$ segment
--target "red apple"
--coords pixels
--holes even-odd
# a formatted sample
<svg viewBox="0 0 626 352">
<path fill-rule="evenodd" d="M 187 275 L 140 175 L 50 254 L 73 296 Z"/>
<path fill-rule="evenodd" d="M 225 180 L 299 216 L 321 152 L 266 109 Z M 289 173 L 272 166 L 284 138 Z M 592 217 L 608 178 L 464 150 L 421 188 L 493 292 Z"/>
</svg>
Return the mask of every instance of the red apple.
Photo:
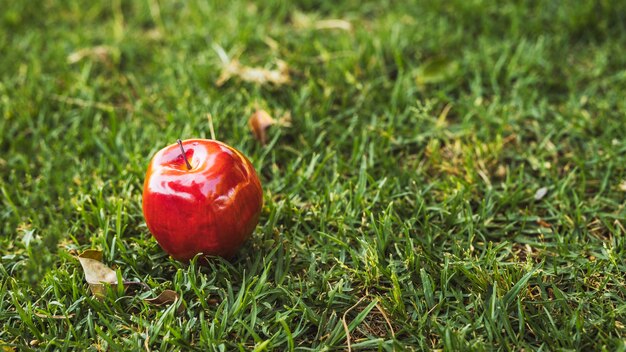
<svg viewBox="0 0 626 352">
<path fill-rule="evenodd" d="M 239 151 L 219 141 L 200 139 L 191 139 L 168 146 L 158 152 L 153 158 L 147 170 L 143 191 L 143 214 L 149 229 L 161 247 L 176 260 L 187 261 L 199 253 L 226 257 L 231 257 L 251 235 L 258 222 L 262 206 L 262 191 L 260 181 L 250 161 Z"/>
</svg>

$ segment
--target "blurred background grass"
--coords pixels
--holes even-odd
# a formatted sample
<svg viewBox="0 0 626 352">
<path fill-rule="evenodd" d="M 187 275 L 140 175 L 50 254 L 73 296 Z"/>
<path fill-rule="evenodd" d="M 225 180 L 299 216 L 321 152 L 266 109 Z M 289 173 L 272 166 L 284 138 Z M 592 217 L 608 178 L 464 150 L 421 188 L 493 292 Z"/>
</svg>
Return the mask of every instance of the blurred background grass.
<svg viewBox="0 0 626 352">
<path fill-rule="evenodd" d="M 17 348 L 138 350 L 231 349 L 447 349 L 451 350 L 574 349 L 624 349 L 624 234 L 626 178 L 626 100 L 626 1 L 507 2 L 469 1 L 286 2 L 198 1 L 27 2 L 0 0 L 0 143 L 1 237 L 0 343 Z M 141 191 L 145 168 L 154 152 L 178 138 L 209 137 L 208 113 L 212 113 L 218 138 L 243 151 L 254 163 L 264 183 L 265 206 L 257 232 L 235 261 L 214 260 L 208 267 L 178 264 L 165 256 L 146 230 L 141 213 Z M 106 262 L 128 279 L 141 280 L 156 290 L 174 288 L 187 304 L 184 314 L 149 307 L 140 300 L 152 293 L 114 296 L 100 302 L 90 297 L 79 265 L 70 255 L 85 248 L 103 249 Z M 216 84 L 224 68 L 219 51 L 245 66 L 276 70 L 281 60 L 288 66 L 291 83 L 282 85 L 248 83 L 236 75 L 221 86 Z M 276 117 L 291 113 L 292 127 L 271 127 L 268 146 L 260 146 L 248 131 L 247 118 L 259 107 Z"/>
</svg>

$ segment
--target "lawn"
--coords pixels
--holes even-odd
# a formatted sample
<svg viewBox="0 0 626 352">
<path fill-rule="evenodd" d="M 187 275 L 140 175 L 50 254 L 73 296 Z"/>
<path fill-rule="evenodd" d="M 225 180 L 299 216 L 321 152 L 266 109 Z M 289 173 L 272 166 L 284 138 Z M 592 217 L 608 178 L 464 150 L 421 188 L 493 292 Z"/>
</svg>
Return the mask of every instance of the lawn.
<svg viewBox="0 0 626 352">
<path fill-rule="evenodd" d="M 4 350 L 107 350 L 111 351 L 354 350 L 626 350 L 626 341 L 626 1 L 441 1 L 303 2 L 179 1 L 0 1 L 0 321 L 0 344 Z M 241 150 L 253 163 L 263 183 L 264 205 L 257 231 L 232 260 L 213 258 L 206 264 L 177 262 L 162 251 L 147 229 L 140 206 L 146 167 L 155 152 L 179 138 L 210 138 L 209 112 L 217 138 Z M 118 279 L 145 283 L 144 288 L 109 287 L 103 299 L 93 298 L 76 255 L 89 248 L 102 251 L 104 263 L 117 271 Z M 248 117 L 260 108 L 282 122 L 267 129 L 267 145 L 257 142 L 248 126 Z M 168 288 L 181 296 L 174 304 L 156 305 L 146 302 Z M 243 72 L 248 68 L 262 81 L 268 72 L 285 79 L 255 83 Z"/>
</svg>

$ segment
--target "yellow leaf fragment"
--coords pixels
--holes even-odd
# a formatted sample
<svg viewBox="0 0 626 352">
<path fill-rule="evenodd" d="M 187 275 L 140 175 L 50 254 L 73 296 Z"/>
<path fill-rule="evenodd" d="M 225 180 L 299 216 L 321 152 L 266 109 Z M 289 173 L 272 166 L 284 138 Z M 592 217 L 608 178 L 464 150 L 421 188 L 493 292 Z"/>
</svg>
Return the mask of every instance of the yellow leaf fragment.
<svg viewBox="0 0 626 352">
<path fill-rule="evenodd" d="M 337 30 L 352 31 L 353 27 L 350 21 L 342 19 L 319 19 L 315 14 L 309 14 L 301 12 L 295 12 L 291 18 L 293 25 L 296 29 L 331 30 Z"/>
<path fill-rule="evenodd" d="M 59 320 L 70 319 L 76 316 L 74 315 L 76 314 L 72 313 L 67 315 L 48 315 L 40 313 L 35 312 L 34 315 L 40 318 L 49 319 Z"/>
<path fill-rule="evenodd" d="M 76 51 L 67 56 L 67 62 L 70 64 L 74 64 L 86 58 L 90 58 L 93 60 L 105 63 L 110 63 L 111 61 L 112 54 L 114 50 L 111 46 L 102 45 L 88 48 L 84 48 Z"/>
<path fill-rule="evenodd" d="M 0 340 L 0 351 L 5 352 L 10 352 L 15 351 L 15 348 L 10 344 L 2 340 Z"/>
<path fill-rule="evenodd" d="M 271 70 L 260 67 L 251 67 L 243 65 L 236 59 L 234 59 L 224 65 L 222 73 L 216 82 L 216 86 L 220 86 L 233 77 L 237 77 L 243 81 L 250 82 L 262 85 L 265 84 L 272 84 L 278 86 L 286 84 L 290 82 L 289 69 L 287 65 L 284 61 L 280 60 L 276 61 L 276 69 Z"/>
<path fill-rule="evenodd" d="M 352 24 L 348 21 L 340 19 L 329 19 L 325 20 L 315 21 L 314 28 L 319 30 L 330 29 L 334 29 L 348 31 L 352 31 Z"/>
</svg>

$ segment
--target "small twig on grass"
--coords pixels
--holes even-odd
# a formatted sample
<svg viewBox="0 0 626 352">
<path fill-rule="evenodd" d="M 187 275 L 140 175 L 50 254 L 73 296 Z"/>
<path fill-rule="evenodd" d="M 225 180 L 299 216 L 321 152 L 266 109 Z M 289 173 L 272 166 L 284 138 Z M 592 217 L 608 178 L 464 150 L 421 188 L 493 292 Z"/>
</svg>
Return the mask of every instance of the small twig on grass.
<svg viewBox="0 0 626 352">
<path fill-rule="evenodd" d="M 378 303 L 375 305 L 376 307 L 382 315 L 386 322 L 391 332 L 393 338 L 394 337 L 395 339 L 395 332 L 386 313 L 379 303 Z"/>
<path fill-rule="evenodd" d="M 342 324 L 344 328 L 346 335 L 348 350 L 350 352 L 351 352 L 351 338 L 350 331 L 348 325 L 346 321 L 346 317 L 349 312 L 360 304 L 367 296 L 365 296 L 360 299 L 352 306 L 347 310 L 344 313 L 342 319 Z"/>
</svg>

